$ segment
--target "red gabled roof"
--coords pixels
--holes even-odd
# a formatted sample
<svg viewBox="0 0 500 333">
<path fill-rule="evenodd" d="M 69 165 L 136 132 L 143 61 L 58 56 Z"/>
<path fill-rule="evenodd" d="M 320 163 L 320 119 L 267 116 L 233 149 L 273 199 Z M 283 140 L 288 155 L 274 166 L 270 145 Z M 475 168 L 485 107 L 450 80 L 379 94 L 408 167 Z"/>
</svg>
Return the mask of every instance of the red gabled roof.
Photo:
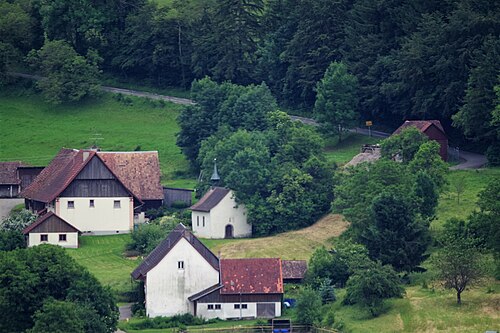
<svg viewBox="0 0 500 333">
<path fill-rule="evenodd" d="M 161 184 L 161 174 L 158 156 L 156 151 L 139 152 L 102 152 L 100 151 L 96 153 L 106 165 L 128 189 L 129 189 L 141 200 L 163 200 L 163 188 Z"/>
<path fill-rule="evenodd" d="M 429 127 L 433 125 L 437 127 L 444 135 L 445 133 L 444 129 L 442 126 L 439 120 L 407 120 L 397 129 L 395 130 L 393 134 L 398 134 L 404 129 L 410 127 L 415 127 L 421 131 L 421 132 L 425 132 Z"/>
<path fill-rule="evenodd" d="M 208 212 L 218 204 L 231 190 L 225 188 L 219 187 L 214 187 L 209 190 L 197 203 L 190 207 L 191 210 L 196 211 Z"/>
<path fill-rule="evenodd" d="M 39 217 L 38 218 L 35 222 L 28 226 L 23 230 L 23 234 L 27 234 L 37 227 L 41 225 L 47 221 L 52 217 L 56 218 L 65 224 L 76 232 L 80 232 L 81 231 L 54 213 L 53 212 L 49 212 Z"/>
<path fill-rule="evenodd" d="M 0 185 L 16 185 L 20 184 L 20 180 L 17 175 L 17 171 L 18 167 L 22 166 L 22 164 L 19 160 L 14 162 L 0 162 Z"/>
<path fill-rule="evenodd" d="M 254 258 L 250 259 L 220 259 L 221 282 L 222 288 L 220 291 L 221 294 L 257 293 L 261 294 L 274 293 L 283 293 L 283 281 L 281 261 L 279 258 Z"/>
<path fill-rule="evenodd" d="M 21 192 L 21 196 L 27 198 L 47 203 L 55 199 L 73 180 L 83 168 L 91 159 L 95 155 L 95 151 L 85 151 L 89 156 L 84 160 L 83 156 L 84 151 L 72 149 L 62 148 L 56 156 L 50 163 L 35 179 L 28 187 Z"/>
<path fill-rule="evenodd" d="M 160 170 L 157 152 L 97 152 L 93 150 L 80 150 L 63 148 L 50 163 L 21 194 L 22 197 L 48 203 L 53 200 L 65 190 L 89 162 L 95 156 L 101 160 L 121 184 L 136 198 L 140 201 L 145 200 L 163 200 L 163 189 L 160 182 Z M 89 155 L 84 160 L 84 154 Z"/>
</svg>

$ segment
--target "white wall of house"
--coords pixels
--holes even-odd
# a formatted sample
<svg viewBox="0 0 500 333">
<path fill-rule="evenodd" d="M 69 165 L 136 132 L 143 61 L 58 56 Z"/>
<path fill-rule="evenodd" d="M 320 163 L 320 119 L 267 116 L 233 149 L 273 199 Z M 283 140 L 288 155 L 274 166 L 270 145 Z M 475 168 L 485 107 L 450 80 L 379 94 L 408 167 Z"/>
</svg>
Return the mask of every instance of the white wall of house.
<svg viewBox="0 0 500 333">
<path fill-rule="evenodd" d="M 240 303 L 197 303 L 197 316 L 209 319 L 215 318 L 226 319 L 242 318 L 257 318 L 257 302 L 244 302 L 241 304 L 246 304 L 248 308 L 244 309 L 242 308 L 240 314 L 240 308 L 236 309 L 234 305 L 240 305 Z M 270 303 L 274 303 L 275 307 L 275 316 L 277 317 L 281 316 L 281 302 L 268 302 Z M 220 305 L 221 309 L 216 309 L 216 304 Z M 209 305 L 212 305 L 211 309 L 209 309 Z"/>
<path fill-rule="evenodd" d="M 237 238 L 246 237 L 250 237 L 252 233 L 252 226 L 247 223 L 247 212 L 245 206 L 242 204 L 237 204 L 234 198 L 234 194 L 231 190 L 210 212 L 206 212 L 192 211 L 192 221 L 193 231 L 197 237 L 210 238 L 214 238 L 218 239 L 225 238 L 226 225 L 233 225 L 233 236 Z M 203 227 L 202 222 L 203 217 L 205 217 L 205 227 Z"/>
<path fill-rule="evenodd" d="M 69 248 L 78 248 L 78 232 L 59 232 L 57 233 L 29 233 L 28 242 L 28 247 L 30 247 L 42 244 L 47 244 L 58 245 L 62 247 Z M 66 235 L 66 241 L 60 241 L 59 235 Z M 47 241 L 41 241 L 41 235 L 47 235 Z"/>
<path fill-rule="evenodd" d="M 78 197 L 60 197 L 56 203 L 56 214 L 82 232 L 92 232 L 101 234 L 112 233 L 125 233 L 130 231 L 133 226 L 133 199 L 128 197 L 112 197 L 100 198 Z M 119 208 L 115 205 L 115 201 L 119 203 Z M 93 207 L 90 201 L 93 200 Z M 70 202 L 73 202 L 72 207 Z"/>
<path fill-rule="evenodd" d="M 146 304 L 146 312 L 149 317 L 164 316 L 171 316 L 176 314 L 189 313 L 194 313 L 193 305 L 187 298 L 219 282 L 219 272 L 209 264 L 189 242 L 185 238 L 181 238 L 179 241 L 159 263 L 147 273 L 145 286 Z M 179 269 L 179 262 L 183 262 L 183 269 Z"/>
</svg>

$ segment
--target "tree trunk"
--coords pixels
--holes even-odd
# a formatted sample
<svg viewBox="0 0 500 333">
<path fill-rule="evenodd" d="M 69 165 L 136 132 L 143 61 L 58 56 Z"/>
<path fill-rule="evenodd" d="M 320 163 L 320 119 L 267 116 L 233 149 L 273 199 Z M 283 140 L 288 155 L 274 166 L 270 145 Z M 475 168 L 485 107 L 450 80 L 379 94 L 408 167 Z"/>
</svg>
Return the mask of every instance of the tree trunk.
<svg viewBox="0 0 500 333">
<path fill-rule="evenodd" d="M 459 291 L 457 291 L 457 304 L 460 305 L 461 305 L 461 292 Z"/>
</svg>

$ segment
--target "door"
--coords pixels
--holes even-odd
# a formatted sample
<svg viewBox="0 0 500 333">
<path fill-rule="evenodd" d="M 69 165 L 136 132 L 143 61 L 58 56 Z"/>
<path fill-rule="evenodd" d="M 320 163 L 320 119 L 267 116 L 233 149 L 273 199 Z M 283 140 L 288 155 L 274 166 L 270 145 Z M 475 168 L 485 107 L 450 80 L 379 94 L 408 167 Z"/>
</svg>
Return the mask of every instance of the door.
<svg viewBox="0 0 500 333">
<path fill-rule="evenodd" d="M 225 230 L 225 238 L 234 238 L 233 230 L 233 226 L 231 224 L 227 224 L 229 225 L 226 225 Z"/>
<path fill-rule="evenodd" d="M 257 303 L 257 317 L 260 318 L 271 318 L 275 317 L 275 304 L 273 303 Z"/>
</svg>

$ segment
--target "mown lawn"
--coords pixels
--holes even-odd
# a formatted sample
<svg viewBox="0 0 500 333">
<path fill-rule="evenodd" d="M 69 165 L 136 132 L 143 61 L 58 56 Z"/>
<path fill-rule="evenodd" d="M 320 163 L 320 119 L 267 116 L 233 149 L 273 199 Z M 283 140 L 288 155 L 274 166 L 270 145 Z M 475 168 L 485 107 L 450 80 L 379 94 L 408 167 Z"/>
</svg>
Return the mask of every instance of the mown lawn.
<svg viewBox="0 0 500 333">
<path fill-rule="evenodd" d="M 20 160 L 33 165 L 45 165 L 54 157 L 61 147 L 76 148 L 88 148 L 95 143 L 104 150 L 112 151 L 141 150 L 158 150 L 164 182 L 176 178 L 190 178 L 187 174 L 188 163 L 175 143 L 176 134 L 179 130 L 176 119 L 181 106 L 170 103 L 164 103 L 138 98 L 127 97 L 128 104 L 118 101 L 109 93 L 98 99 L 85 101 L 77 104 L 55 106 L 45 103 L 39 95 L 21 95 L 17 93 L 0 92 L 0 116 L 2 129 L 0 133 L 0 161 Z"/>
<path fill-rule="evenodd" d="M 116 294 L 120 294 L 131 290 L 132 286 L 130 274 L 137 266 L 140 262 L 140 259 L 128 259 L 123 256 L 125 246 L 130 240 L 130 234 L 123 234 L 119 235 L 99 236 L 83 236 L 79 238 L 80 246 L 78 249 L 67 249 L 68 254 L 74 258 L 78 263 L 85 267 L 103 284 L 111 287 Z"/>
<path fill-rule="evenodd" d="M 433 221 L 431 227 L 436 230 L 441 228 L 445 221 L 451 218 L 466 219 L 470 213 L 477 209 L 478 193 L 485 188 L 488 183 L 493 180 L 500 181 L 500 168 L 488 168 L 476 170 L 465 170 L 449 171 L 447 177 L 448 183 L 446 190 L 440 195 L 439 204 L 437 208 L 437 219 Z M 460 201 L 458 201 L 455 186 L 460 181 L 464 181 L 464 191 L 460 196 Z"/>
<path fill-rule="evenodd" d="M 206 329 L 206 332 L 232 332 L 232 329 L 241 327 L 256 326 L 260 320 L 242 320 L 240 321 L 222 321 L 215 323 L 203 325 L 192 326 L 188 326 L 188 330 L 190 327 L 198 332 L 202 332 Z M 124 330 L 128 333 L 172 333 L 179 332 L 179 328 L 155 329 L 148 329 L 140 330 L 132 329 L 133 326 L 130 324 L 139 323 L 145 319 L 139 318 L 133 318 L 128 322 L 119 322 L 118 328 Z"/>
<path fill-rule="evenodd" d="M 375 144 L 380 142 L 382 138 L 376 138 L 354 133 L 348 133 L 341 142 L 338 142 L 338 137 L 326 138 L 326 144 L 324 149 L 326 158 L 329 162 L 339 164 L 337 165 L 342 165 L 348 162 L 356 155 L 360 153 L 361 148 L 363 144 Z"/>
</svg>

